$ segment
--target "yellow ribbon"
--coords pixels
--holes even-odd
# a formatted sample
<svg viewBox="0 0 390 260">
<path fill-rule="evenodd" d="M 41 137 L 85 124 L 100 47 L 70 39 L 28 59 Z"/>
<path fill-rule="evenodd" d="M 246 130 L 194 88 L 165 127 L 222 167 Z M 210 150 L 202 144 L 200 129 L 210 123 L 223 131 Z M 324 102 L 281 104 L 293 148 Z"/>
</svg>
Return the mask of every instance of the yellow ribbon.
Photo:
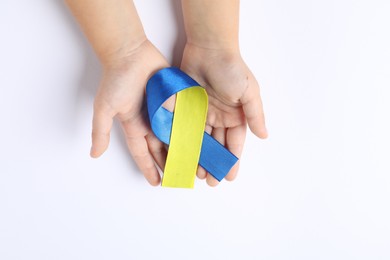
<svg viewBox="0 0 390 260">
<path fill-rule="evenodd" d="M 167 159 L 162 182 L 162 187 L 193 188 L 201 150 L 205 126 L 208 106 L 208 99 L 206 91 L 201 86 L 194 86 L 183 90 L 177 93 L 173 119 L 171 136 Z"/>
</svg>

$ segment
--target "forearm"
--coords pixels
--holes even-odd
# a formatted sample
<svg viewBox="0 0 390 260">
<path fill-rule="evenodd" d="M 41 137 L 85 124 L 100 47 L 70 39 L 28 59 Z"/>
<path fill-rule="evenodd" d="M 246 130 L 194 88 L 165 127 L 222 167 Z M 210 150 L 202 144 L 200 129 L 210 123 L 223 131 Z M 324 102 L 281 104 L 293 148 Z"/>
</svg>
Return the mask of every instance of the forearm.
<svg viewBox="0 0 390 260">
<path fill-rule="evenodd" d="M 204 48 L 238 50 L 239 46 L 238 41 L 239 13 L 239 0 L 182 0 L 182 4 L 185 26 L 187 37 L 187 42 Z"/>
<path fill-rule="evenodd" d="M 125 57 L 129 53 L 143 43 L 146 39 L 146 37 L 140 20 L 132 0 L 65 0 L 83 30 L 89 41 L 93 47 L 98 57 L 104 66 L 108 65 L 121 57 Z"/>
</svg>

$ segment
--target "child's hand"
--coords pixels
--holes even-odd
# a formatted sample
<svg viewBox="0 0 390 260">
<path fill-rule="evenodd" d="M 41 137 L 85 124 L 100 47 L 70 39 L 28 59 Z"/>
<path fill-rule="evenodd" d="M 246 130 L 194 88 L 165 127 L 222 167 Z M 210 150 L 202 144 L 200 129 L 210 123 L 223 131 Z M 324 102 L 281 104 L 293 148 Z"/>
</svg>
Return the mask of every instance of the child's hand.
<svg viewBox="0 0 390 260">
<path fill-rule="evenodd" d="M 116 58 L 104 65 L 104 74 L 94 104 L 91 156 L 97 158 L 107 149 L 109 142 L 111 129 L 114 117 L 118 118 L 124 131 L 128 148 L 136 163 L 148 181 L 152 185 L 158 185 L 160 182 L 160 176 L 154 162 L 155 160 L 162 170 L 166 157 L 166 151 L 163 144 L 154 136 L 147 121 L 145 102 L 145 87 L 148 79 L 158 70 L 168 66 L 167 62 L 157 49 L 146 39 L 141 45 L 129 53 L 124 57 Z"/>
<path fill-rule="evenodd" d="M 261 98 L 257 81 L 242 59 L 239 53 L 234 51 L 202 48 L 191 44 L 187 44 L 184 51 L 181 68 L 205 88 L 209 96 L 209 108 L 206 126 L 206 131 L 212 134 L 214 138 L 224 145 L 234 154 L 238 157 L 240 157 L 245 139 L 247 122 L 253 134 L 261 138 L 267 138 Z M 217 185 L 218 181 L 205 171 L 203 168 L 199 167 L 197 174 L 200 179 L 206 178 L 207 183 L 211 186 Z M 237 163 L 225 178 L 232 181 L 236 176 L 239 167 Z"/>
</svg>

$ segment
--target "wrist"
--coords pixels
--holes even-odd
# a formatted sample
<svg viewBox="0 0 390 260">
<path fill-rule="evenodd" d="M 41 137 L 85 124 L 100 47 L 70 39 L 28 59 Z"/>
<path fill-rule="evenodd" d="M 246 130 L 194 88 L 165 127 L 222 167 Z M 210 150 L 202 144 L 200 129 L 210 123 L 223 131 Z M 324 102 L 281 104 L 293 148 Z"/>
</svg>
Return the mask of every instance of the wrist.
<svg viewBox="0 0 390 260">
<path fill-rule="evenodd" d="M 239 53 L 239 45 L 238 40 L 222 39 L 216 39 L 212 37 L 201 37 L 203 38 L 189 37 L 187 35 L 187 44 L 190 45 L 196 46 L 200 48 L 214 50 L 218 50 L 235 53 Z"/>
<path fill-rule="evenodd" d="M 187 41 L 185 48 L 190 52 L 192 53 L 191 56 L 200 57 L 207 59 L 213 59 L 222 58 L 233 59 L 240 58 L 241 56 L 240 51 L 238 45 L 229 44 L 229 43 L 224 44 L 220 44 L 212 43 L 214 44 L 209 44 L 206 42 L 195 42 Z"/>
<path fill-rule="evenodd" d="M 239 50 L 239 0 L 215 0 L 211 1 L 205 0 L 182 0 L 182 4 L 185 32 L 186 32 L 187 40 L 191 44 L 210 49 L 216 49 Z"/>
<path fill-rule="evenodd" d="M 110 47 L 103 51 L 97 54 L 100 61 L 104 69 L 110 68 L 114 68 L 125 63 L 128 59 L 130 57 L 140 49 L 148 40 L 145 34 L 143 33 L 137 36 L 127 40 L 123 43 L 119 45 L 114 47 L 114 46 Z"/>
<path fill-rule="evenodd" d="M 126 48 L 121 50 L 110 56 L 110 57 L 106 62 L 102 63 L 103 69 L 104 74 L 113 74 L 117 76 L 126 76 L 130 72 L 140 77 L 146 76 L 147 77 L 152 76 L 150 75 L 159 69 L 170 66 L 166 60 L 154 45 L 146 38 L 144 40 L 135 45 L 131 48 Z"/>
</svg>

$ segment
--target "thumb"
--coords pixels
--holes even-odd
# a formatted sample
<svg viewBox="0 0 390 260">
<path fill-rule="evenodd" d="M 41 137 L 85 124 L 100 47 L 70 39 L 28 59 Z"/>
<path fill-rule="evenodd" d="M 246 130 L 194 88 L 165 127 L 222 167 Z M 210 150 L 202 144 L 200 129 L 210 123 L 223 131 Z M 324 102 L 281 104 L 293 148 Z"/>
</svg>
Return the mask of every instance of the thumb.
<svg viewBox="0 0 390 260">
<path fill-rule="evenodd" d="M 94 108 L 92 128 L 92 145 L 90 154 L 92 158 L 96 158 L 102 155 L 108 147 L 110 138 L 110 132 L 112 127 L 114 114 L 111 109 L 107 104 L 95 103 Z"/>
<path fill-rule="evenodd" d="M 248 87 L 243 96 L 241 100 L 243 107 L 244 113 L 251 131 L 253 133 L 258 137 L 264 139 L 268 136 L 267 130 L 265 124 L 265 120 L 262 102 L 260 95 L 260 91 L 257 82 L 249 82 Z"/>
</svg>

